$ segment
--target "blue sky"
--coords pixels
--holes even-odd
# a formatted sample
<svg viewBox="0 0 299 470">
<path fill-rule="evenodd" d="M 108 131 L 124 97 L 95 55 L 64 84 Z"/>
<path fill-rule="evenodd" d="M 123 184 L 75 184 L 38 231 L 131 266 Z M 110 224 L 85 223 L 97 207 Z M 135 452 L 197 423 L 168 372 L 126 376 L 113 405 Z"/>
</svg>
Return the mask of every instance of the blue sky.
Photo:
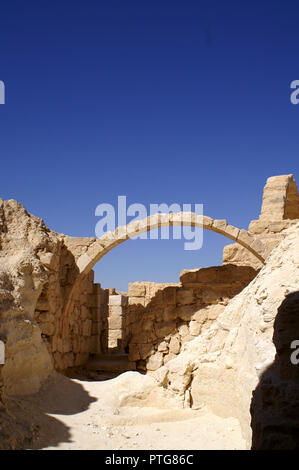
<svg viewBox="0 0 299 470">
<path fill-rule="evenodd" d="M 74 236 L 94 236 L 96 206 L 103 202 L 116 204 L 118 195 L 127 195 L 128 204 L 135 203 L 203 203 L 205 214 L 215 218 L 227 218 L 231 224 L 246 229 L 250 220 L 258 217 L 263 187 L 268 176 L 293 173 L 298 181 L 299 132 L 299 106 L 290 104 L 290 82 L 299 78 L 299 32 L 298 25 L 299 3 L 295 1 L 268 1 L 132 0 L 38 1 L 2 0 L 0 7 L 0 79 L 6 84 L 6 104 L 0 106 L 0 197 L 17 199 L 32 213 L 43 218 L 51 229 Z M 184 240 L 131 240 L 119 246 L 96 265 L 96 278 L 104 286 L 127 290 L 127 283 L 137 280 L 177 281 L 180 269 L 221 264 L 222 248 L 228 241 L 219 235 L 205 231 L 203 248 L 199 251 L 183 251 Z"/>
</svg>

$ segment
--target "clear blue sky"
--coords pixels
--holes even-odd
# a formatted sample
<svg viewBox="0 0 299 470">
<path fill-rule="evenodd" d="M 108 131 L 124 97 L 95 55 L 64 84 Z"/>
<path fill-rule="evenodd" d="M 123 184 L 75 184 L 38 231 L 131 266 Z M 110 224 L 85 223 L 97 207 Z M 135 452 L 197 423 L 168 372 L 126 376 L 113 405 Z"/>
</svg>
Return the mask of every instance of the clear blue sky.
<svg viewBox="0 0 299 470">
<path fill-rule="evenodd" d="M 232 225 L 247 228 L 248 222 L 259 215 L 263 185 L 269 175 L 294 173 L 298 181 L 299 133 L 299 106 L 290 104 L 290 82 L 299 78 L 299 1 L 165 0 L 73 0 L 39 1 L 2 0 L 0 6 L 0 79 L 6 84 L 6 104 L 0 106 L 0 156 L 1 160 L 0 197 L 17 199 L 32 213 L 43 218 L 50 229 L 75 236 L 94 236 L 96 206 L 103 202 L 116 203 L 118 195 L 127 195 L 128 203 L 203 203 L 205 214 L 215 218 L 227 218 Z M 138 280 L 177 281 L 180 270 L 221 263 L 222 248 L 228 241 L 219 235 L 204 231 L 204 247 L 199 252 L 183 250 L 183 241 L 128 241 L 109 253 L 96 267 L 96 278 L 104 286 L 126 290 L 128 282 Z"/>
</svg>

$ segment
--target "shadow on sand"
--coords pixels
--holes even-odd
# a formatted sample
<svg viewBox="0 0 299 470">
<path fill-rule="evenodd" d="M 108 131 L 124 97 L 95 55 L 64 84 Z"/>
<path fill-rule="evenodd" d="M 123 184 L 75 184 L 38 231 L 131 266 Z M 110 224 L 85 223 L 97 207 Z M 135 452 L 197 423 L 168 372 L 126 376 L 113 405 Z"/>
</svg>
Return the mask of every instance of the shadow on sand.
<svg viewBox="0 0 299 470">
<path fill-rule="evenodd" d="M 55 373 L 47 381 L 43 386 L 39 393 L 33 395 L 7 399 L 8 413 L 0 412 L 0 426 L 2 438 L 2 449 L 39 449 L 49 447 L 57 447 L 60 443 L 72 442 L 70 429 L 57 418 L 48 414 L 69 415 L 74 415 L 82 412 L 88 409 L 91 403 L 95 402 L 97 399 L 89 395 L 80 383 L 76 382 L 65 376 Z"/>
</svg>

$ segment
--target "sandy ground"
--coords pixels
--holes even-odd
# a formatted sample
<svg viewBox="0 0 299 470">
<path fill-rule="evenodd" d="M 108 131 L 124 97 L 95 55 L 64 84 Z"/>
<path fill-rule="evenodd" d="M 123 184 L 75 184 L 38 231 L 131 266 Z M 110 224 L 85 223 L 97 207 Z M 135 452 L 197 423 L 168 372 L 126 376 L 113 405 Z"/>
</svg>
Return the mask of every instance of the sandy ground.
<svg viewBox="0 0 299 470">
<path fill-rule="evenodd" d="M 56 374 L 43 388 L 38 394 L 20 398 L 15 403 L 18 414 L 23 419 L 30 417 L 30 422 L 36 436 L 34 444 L 28 445 L 28 448 L 67 450 L 84 449 L 129 450 L 146 449 L 169 450 L 184 449 L 188 450 L 221 449 L 245 449 L 245 442 L 242 438 L 238 421 L 233 418 L 220 418 L 204 408 L 200 410 L 180 409 L 177 404 L 155 391 L 146 399 L 148 386 L 143 375 L 134 372 L 129 372 L 112 379 L 104 376 L 95 381 L 69 378 Z M 134 399 L 132 399 L 132 386 L 133 390 Z"/>
</svg>

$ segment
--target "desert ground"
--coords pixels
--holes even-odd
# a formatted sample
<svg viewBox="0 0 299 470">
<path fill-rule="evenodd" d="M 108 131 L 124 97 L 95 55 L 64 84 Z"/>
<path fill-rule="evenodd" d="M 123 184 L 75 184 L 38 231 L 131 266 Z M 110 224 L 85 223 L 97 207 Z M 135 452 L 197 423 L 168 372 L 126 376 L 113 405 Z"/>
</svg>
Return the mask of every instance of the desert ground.
<svg viewBox="0 0 299 470">
<path fill-rule="evenodd" d="M 187 450 L 224 449 L 244 449 L 245 445 L 238 421 L 233 418 L 220 418 L 204 407 L 199 410 L 181 409 L 169 398 L 164 397 L 147 400 L 144 393 L 142 382 L 147 378 L 137 372 L 126 372 L 115 378 L 103 374 L 96 380 L 77 378 L 70 378 L 57 374 L 48 381 L 39 393 L 14 399 L 11 404 L 14 413 L 19 419 L 27 421 L 30 415 L 30 424 L 34 430 L 35 440 L 28 445 L 28 449 L 72 450 L 80 449 L 103 450 L 120 450 L 183 449 Z M 130 393 L 134 381 L 137 391 L 136 399 L 121 400 L 122 390 L 127 384 Z"/>
</svg>

